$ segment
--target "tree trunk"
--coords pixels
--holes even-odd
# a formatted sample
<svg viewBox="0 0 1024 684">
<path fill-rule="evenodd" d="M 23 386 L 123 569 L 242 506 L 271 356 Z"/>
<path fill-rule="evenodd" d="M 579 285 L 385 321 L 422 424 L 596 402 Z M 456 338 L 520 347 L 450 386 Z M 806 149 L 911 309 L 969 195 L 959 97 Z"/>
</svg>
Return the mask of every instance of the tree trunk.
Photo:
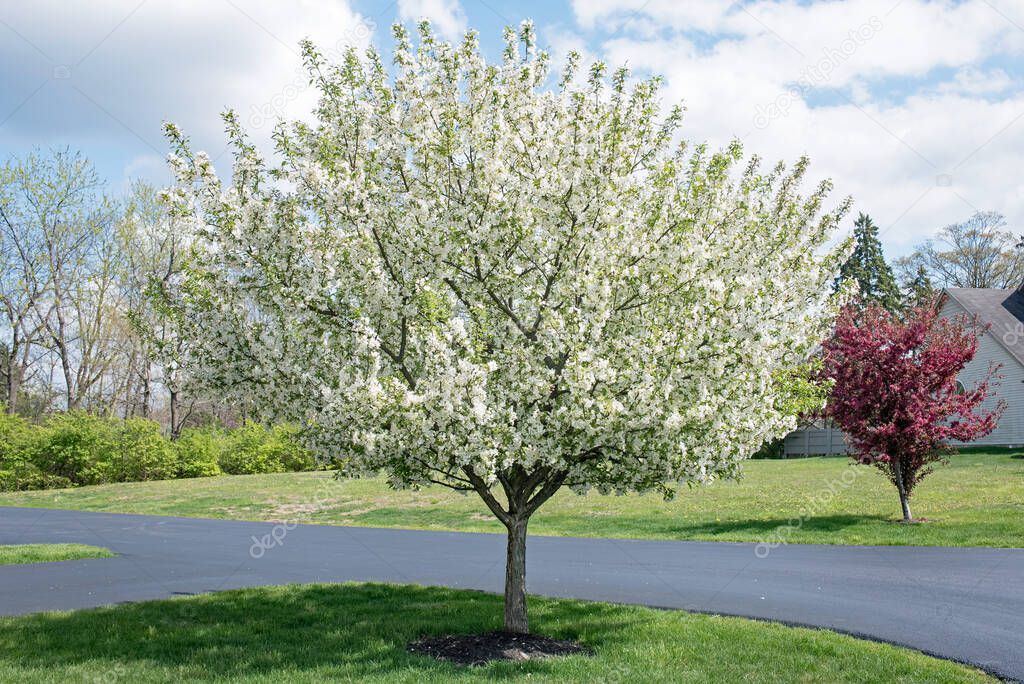
<svg viewBox="0 0 1024 684">
<path fill-rule="evenodd" d="M 528 519 L 513 519 L 507 526 L 508 533 L 507 542 L 507 555 L 504 604 L 504 630 L 509 633 L 525 634 L 529 633 L 526 596 L 526 547 Z"/>
<path fill-rule="evenodd" d="M 902 465 L 898 457 L 893 459 L 893 465 L 894 477 L 899 494 L 903 517 L 903 522 L 912 522 L 913 520 L 909 504 L 909 495 L 906 489 L 903 477 Z"/>
<path fill-rule="evenodd" d="M 170 438 L 172 441 L 178 439 L 180 432 L 180 427 L 178 423 L 178 395 L 177 391 L 171 390 L 169 393 L 169 426 Z"/>
<path fill-rule="evenodd" d="M 146 366 L 143 376 L 143 386 L 141 410 L 142 417 L 147 419 L 150 417 L 151 389 L 151 373 L 149 363 L 147 359 Z"/>
<path fill-rule="evenodd" d="M 6 385 L 7 402 L 6 409 L 7 413 L 13 415 L 16 411 L 19 388 L 19 383 L 18 370 L 14 367 L 13 358 L 7 370 Z"/>
<path fill-rule="evenodd" d="M 18 351 L 17 346 L 13 346 L 6 361 L 7 365 L 6 374 L 7 412 L 12 415 L 16 412 L 18 397 L 22 381 L 25 375 L 29 357 L 29 345 L 25 344 L 21 359 L 17 358 Z"/>
</svg>

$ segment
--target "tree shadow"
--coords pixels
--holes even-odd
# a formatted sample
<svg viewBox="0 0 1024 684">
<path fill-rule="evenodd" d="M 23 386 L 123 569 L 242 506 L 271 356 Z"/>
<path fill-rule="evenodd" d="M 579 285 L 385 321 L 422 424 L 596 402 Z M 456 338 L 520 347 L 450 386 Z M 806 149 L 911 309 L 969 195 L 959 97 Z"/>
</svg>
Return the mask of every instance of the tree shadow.
<svg viewBox="0 0 1024 684">
<path fill-rule="evenodd" d="M 238 590 L 174 600 L 162 600 L 66 613 L 34 614 L 0 623 L 0 664 L 29 669 L 75 667 L 131 673 L 136 666 L 159 667 L 176 678 L 191 675 L 214 679 L 231 679 L 249 676 L 280 678 L 297 675 L 356 680 L 400 674 L 403 679 L 458 679 L 467 669 L 407 653 L 406 644 L 423 635 L 490 632 L 501 628 L 502 597 L 484 593 L 404 585 L 348 584 L 344 585 L 302 585 Z M 531 625 L 537 633 L 556 638 L 578 640 L 596 651 L 636 622 L 621 607 L 531 598 Z M 491 678 L 551 674 L 561 659 L 511 663 L 493 663 L 482 670 Z"/>
<path fill-rule="evenodd" d="M 889 522 L 893 518 L 882 515 L 861 515 L 842 514 L 836 515 L 783 518 L 757 518 L 699 523 L 687 526 L 687 532 L 704 535 L 725 535 L 743 533 L 755 535 L 770 535 L 774 533 L 784 534 L 797 532 L 832 533 L 868 522 Z"/>
</svg>

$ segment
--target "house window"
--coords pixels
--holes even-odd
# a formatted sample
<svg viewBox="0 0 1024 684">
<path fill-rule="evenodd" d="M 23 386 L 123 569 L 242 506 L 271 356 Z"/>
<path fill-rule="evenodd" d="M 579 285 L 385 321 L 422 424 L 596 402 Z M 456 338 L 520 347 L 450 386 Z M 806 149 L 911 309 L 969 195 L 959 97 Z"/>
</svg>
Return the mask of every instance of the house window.
<svg viewBox="0 0 1024 684">
<path fill-rule="evenodd" d="M 958 380 L 956 382 L 956 394 L 961 395 L 965 393 L 966 389 L 962 382 Z"/>
</svg>

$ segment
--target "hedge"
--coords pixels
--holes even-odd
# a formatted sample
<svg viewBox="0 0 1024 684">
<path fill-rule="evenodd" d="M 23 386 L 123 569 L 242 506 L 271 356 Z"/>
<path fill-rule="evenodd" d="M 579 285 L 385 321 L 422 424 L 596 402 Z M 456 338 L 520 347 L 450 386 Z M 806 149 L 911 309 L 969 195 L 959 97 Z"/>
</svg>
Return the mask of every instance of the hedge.
<svg viewBox="0 0 1024 684">
<path fill-rule="evenodd" d="M 248 474 L 311 470 L 317 465 L 311 454 L 298 442 L 296 428 L 289 426 L 266 427 L 252 424 L 231 430 L 212 428 L 188 429 L 174 442 L 164 438 L 157 422 L 139 418 L 121 419 L 100 417 L 82 412 L 56 414 L 40 425 L 32 424 L 20 417 L 0 412 L 0 491 L 54 488 L 121 482 L 216 476 L 222 474 Z"/>
</svg>

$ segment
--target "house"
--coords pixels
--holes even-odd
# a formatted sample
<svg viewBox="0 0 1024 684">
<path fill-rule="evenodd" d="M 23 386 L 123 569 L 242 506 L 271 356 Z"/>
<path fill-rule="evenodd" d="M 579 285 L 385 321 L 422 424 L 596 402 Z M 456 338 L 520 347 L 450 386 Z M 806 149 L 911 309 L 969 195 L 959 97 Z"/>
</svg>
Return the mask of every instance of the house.
<svg viewBox="0 0 1024 684">
<path fill-rule="evenodd" d="M 975 445 L 1002 446 L 1024 446 L 1024 287 L 1016 290 L 985 288 L 947 288 L 942 292 L 941 315 L 948 316 L 964 313 L 977 317 L 980 323 L 990 326 L 981 338 L 975 358 L 965 367 L 958 379 L 964 387 L 972 387 L 986 375 L 991 364 L 998 364 L 1000 377 L 982 407 L 991 408 L 1002 398 L 1006 403 L 1006 408 L 995 431 L 971 443 Z M 844 435 L 828 421 L 817 421 L 788 435 L 784 440 L 783 451 L 786 456 L 830 454 L 842 454 L 848 452 Z"/>
</svg>

